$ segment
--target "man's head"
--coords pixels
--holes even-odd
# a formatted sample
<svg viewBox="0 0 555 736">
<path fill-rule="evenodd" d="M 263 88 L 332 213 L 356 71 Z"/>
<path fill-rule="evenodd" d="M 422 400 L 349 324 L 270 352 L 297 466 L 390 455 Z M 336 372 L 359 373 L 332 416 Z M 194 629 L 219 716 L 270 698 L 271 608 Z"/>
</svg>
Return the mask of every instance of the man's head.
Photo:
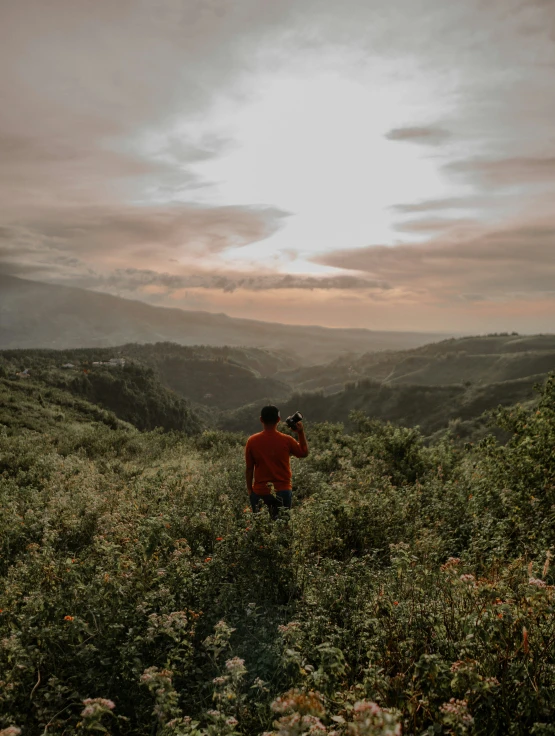
<svg viewBox="0 0 555 736">
<path fill-rule="evenodd" d="M 277 425 L 280 420 L 280 416 L 279 411 L 277 407 L 273 405 L 267 405 L 262 408 L 260 416 L 261 421 L 265 427 L 273 427 Z"/>
</svg>

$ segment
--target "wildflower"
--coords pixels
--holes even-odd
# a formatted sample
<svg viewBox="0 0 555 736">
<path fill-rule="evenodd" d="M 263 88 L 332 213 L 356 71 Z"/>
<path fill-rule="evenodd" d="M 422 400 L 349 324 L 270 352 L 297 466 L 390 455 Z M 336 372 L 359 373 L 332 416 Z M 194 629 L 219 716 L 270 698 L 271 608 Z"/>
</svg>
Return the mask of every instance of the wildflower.
<svg viewBox="0 0 555 736">
<path fill-rule="evenodd" d="M 101 715 L 114 709 L 116 704 L 111 700 L 100 698 L 89 698 L 82 701 L 85 707 L 81 713 L 82 718 L 89 718 Z"/>
<path fill-rule="evenodd" d="M 300 628 L 300 623 L 295 621 L 291 621 L 285 625 L 278 625 L 278 629 L 279 633 L 284 634 L 288 634 Z"/>
<path fill-rule="evenodd" d="M 64 621 L 72 621 L 74 620 L 74 616 L 69 615 L 65 615 L 67 616 L 64 616 Z"/>
<path fill-rule="evenodd" d="M 529 585 L 535 586 L 539 588 L 544 588 L 547 586 L 546 585 L 545 581 L 538 578 L 534 578 L 532 577 L 528 580 Z"/>
<path fill-rule="evenodd" d="M 226 719 L 226 724 L 229 726 L 233 727 L 237 725 L 238 725 L 238 720 L 234 717 L 232 716 Z"/>
<path fill-rule="evenodd" d="M 472 724 L 474 720 L 470 713 L 468 711 L 468 702 L 465 700 L 459 700 L 452 697 L 449 702 L 445 703 L 440 707 L 440 711 L 446 716 L 449 721 L 454 721 L 468 726 Z"/>
<path fill-rule="evenodd" d="M 223 541 L 223 537 L 219 536 L 220 537 L 216 537 L 216 541 L 221 542 L 219 541 Z"/>
<path fill-rule="evenodd" d="M 210 557 L 206 557 L 204 560 L 205 563 L 207 563 L 211 561 L 213 559 Z"/>
<path fill-rule="evenodd" d="M 295 715 L 303 714 L 320 715 L 324 715 L 324 709 L 318 693 L 312 692 L 304 693 L 297 690 L 291 690 L 283 696 L 278 697 L 271 705 L 273 712 L 282 713 L 286 713 L 289 711 L 296 711 Z"/>
<path fill-rule="evenodd" d="M 526 655 L 527 654 L 529 653 L 529 646 L 528 633 L 527 629 L 524 625 L 523 628 L 523 649 Z"/>
<path fill-rule="evenodd" d="M 475 578 L 474 575 L 470 574 L 464 574 L 459 577 L 462 582 L 471 583 L 475 582 Z"/>
<path fill-rule="evenodd" d="M 398 605 L 398 601 L 393 601 L 393 603 L 396 607 Z"/>
<path fill-rule="evenodd" d="M 227 683 L 228 677 L 223 676 L 219 676 L 219 677 L 214 678 L 212 682 L 217 685 L 221 685 L 225 684 L 226 681 Z"/>
<path fill-rule="evenodd" d="M 354 704 L 353 709 L 355 713 L 359 714 L 368 713 L 374 715 L 379 715 L 381 712 L 381 708 L 374 702 L 363 701 L 359 701 Z"/>
<path fill-rule="evenodd" d="M 208 715 L 213 718 L 218 718 L 222 715 L 221 712 L 221 711 L 213 709 L 207 711 L 207 715 Z"/>
<path fill-rule="evenodd" d="M 443 571 L 445 571 L 457 565 L 461 562 L 460 558 L 450 557 L 449 557 L 446 563 L 445 563 L 439 568 Z"/>
<path fill-rule="evenodd" d="M 20 733 L 21 735 L 21 729 L 17 727 L 13 726 L 10 726 L 6 728 L 1 730 L 0 731 L 0 736 L 19 736 Z"/>
<path fill-rule="evenodd" d="M 92 699 L 88 698 L 83 701 L 83 704 L 86 705 L 97 704 L 102 707 L 111 710 L 115 709 L 115 704 L 112 700 L 108 699 L 100 698 L 96 698 Z"/>
<path fill-rule="evenodd" d="M 236 674 L 241 674 L 245 671 L 244 664 L 244 660 L 236 656 L 226 661 L 226 669 L 233 674 L 238 673 Z"/>
</svg>

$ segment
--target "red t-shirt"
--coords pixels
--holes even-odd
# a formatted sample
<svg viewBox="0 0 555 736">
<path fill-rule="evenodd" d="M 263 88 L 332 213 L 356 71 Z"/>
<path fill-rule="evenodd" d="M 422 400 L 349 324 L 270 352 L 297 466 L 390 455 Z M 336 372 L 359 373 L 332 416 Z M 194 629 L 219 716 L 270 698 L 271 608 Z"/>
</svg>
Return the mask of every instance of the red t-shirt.
<svg viewBox="0 0 555 736">
<path fill-rule="evenodd" d="M 290 466 L 290 456 L 303 457 L 304 453 L 299 443 L 293 438 L 276 430 L 266 430 L 251 436 L 246 443 L 245 454 L 247 466 L 254 466 L 254 479 L 253 488 L 254 492 L 260 495 L 269 495 L 271 491 L 267 484 L 271 482 L 276 490 L 291 490 L 291 482 L 292 476 Z"/>
</svg>

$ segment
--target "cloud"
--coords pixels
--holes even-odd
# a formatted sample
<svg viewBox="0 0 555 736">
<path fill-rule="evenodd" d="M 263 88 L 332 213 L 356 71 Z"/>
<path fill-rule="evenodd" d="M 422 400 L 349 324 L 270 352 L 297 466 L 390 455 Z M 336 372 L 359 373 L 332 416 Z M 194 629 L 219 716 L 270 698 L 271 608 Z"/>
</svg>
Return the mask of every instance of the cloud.
<svg viewBox="0 0 555 736">
<path fill-rule="evenodd" d="M 461 209 L 471 209 L 476 207 L 483 203 L 483 197 L 454 197 L 431 200 L 425 200 L 413 203 L 401 203 L 392 205 L 390 209 L 395 212 L 402 214 L 407 214 L 421 212 Z"/>
<path fill-rule="evenodd" d="M 546 182 L 555 182 L 555 156 L 547 156 L 543 157 L 516 157 L 497 159 L 475 159 L 455 161 L 445 165 L 443 170 L 450 174 L 459 174 L 471 179 L 475 179 L 484 185 L 510 186 Z"/>
<path fill-rule="evenodd" d="M 279 228 L 286 213 L 272 207 L 214 207 L 177 204 L 164 206 L 102 206 L 61 209 L 37 213 L 34 220 L 2 226 L 0 237 L 4 244 L 3 260 L 23 256 L 40 263 L 46 260 L 53 261 L 58 255 L 73 256 L 92 263 L 106 261 L 158 262 L 163 264 L 172 258 L 195 255 L 204 257 L 222 252 L 230 248 L 238 248 L 267 238 Z"/>
<path fill-rule="evenodd" d="M 396 141 L 414 143 L 425 145 L 437 146 L 440 145 L 450 138 L 451 134 L 449 131 L 443 128 L 430 126 L 417 127 L 406 127 L 396 128 L 391 130 L 385 134 L 385 138 L 392 141 Z"/>
<path fill-rule="evenodd" d="M 476 223 L 467 219 L 451 219 L 446 217 L 444 218 L 431 218 L 406 220 L 395 225 L 395 229 L 402 232 L 421 233 L 431 233 L 441 231 L 451 231 L 464 232 L 475 231 L 477 227 Z"/>
<path fill-rule="evenodd" d="M 511 229 L 484 231 L 471 237 L 439 237 L 420 244 L 389 246 L 374 246 L 322 255 L 315 259 L 317 263 L 367 274 L 373 279 L 382 280 L 390 284 L 395 293 L 410 293 L 424 295 L 431 299 L 450 301 L 472 295 L 475 301 L 478 294 L 488 299 L 534 298 L 544 294 L 555 298 L 555 223 L 549 222 L 544 224 L 518 225 Z"/>
<path fill-rule="evenodd" d="M 255 292 L 279 290 L 330 291 L 351 291 L 388 290 L 389 284 L 368 278 L 349 275 L 325 276 L 317 277 L 302 275 L 258 273 L 240 273 L 230 274 L 219 272 L 167 273 L 145 269 L 127 268 L 115 270 L 106 274 L 97 272 L 67 273 L 66 279 L 56 280 L 71 285 L 129 295 L 141 292 L 163 294 L 169 297 L 172 293 L 185 289 L 215 290 L 230 293 L 240 290 Z M 12 275 L 21 275 L 13 270 Z"/>
</svg>

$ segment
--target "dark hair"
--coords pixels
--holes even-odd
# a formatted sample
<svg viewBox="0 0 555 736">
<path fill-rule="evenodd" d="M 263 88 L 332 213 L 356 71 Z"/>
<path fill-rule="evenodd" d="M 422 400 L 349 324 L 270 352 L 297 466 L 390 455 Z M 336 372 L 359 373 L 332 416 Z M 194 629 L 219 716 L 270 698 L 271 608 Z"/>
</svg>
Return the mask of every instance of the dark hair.
<svg viewBox="0 0 555 736">
<path fill-rule="evenodd" d="M 263 407 L 260 414 L 261 419 L 264 424 L 274 424 L 278 422 L 280 418 L 279 410 L 276 406 L 272 405 L 268 405 Z"/>
</svg>

